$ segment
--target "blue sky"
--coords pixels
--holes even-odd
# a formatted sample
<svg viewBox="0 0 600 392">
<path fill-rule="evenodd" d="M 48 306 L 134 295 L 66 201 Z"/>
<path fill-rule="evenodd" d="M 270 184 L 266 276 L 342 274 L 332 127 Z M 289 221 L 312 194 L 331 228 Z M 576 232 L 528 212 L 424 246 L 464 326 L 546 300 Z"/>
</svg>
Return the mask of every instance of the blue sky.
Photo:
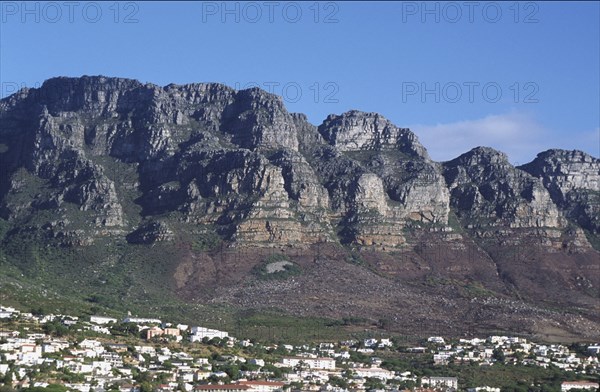
<svg viewBox="0 0 600 392">
<path fill-rule="evenodd" d="M 600 6 L 598 2 L 265 2 L 49 2 L 24 3 L 5 1 L 1 2 L 0 51 L 0 76 L 3 97 L 22 86 L 35 87 L 51 76 L 101 75 L 127 77 L 161 85 L 194 82 L 221 82 L 236 88 L 257 85 L 284 97 L 289 111 L 306 113 L 313 124 L 319 125 L 327 115 L 354 109 L 379 112 L 400 126 L 411 127 L 435 160 L 446 160 L 481 144 L 506 152 L 513 163 L 524 163 L 534 158 L 537 152 L 550 148 L 580 149 L 599 157 L 600 149 Z"/>
</svg>

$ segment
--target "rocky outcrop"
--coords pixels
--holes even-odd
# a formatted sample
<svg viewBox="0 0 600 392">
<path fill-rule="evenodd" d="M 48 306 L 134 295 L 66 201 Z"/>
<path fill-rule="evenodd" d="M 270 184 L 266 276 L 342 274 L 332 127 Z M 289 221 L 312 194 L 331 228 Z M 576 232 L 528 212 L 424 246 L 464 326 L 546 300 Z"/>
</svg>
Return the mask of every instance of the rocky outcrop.
<svg viewBox="0 0 600 392">
<path fill-rule="evenodd" d="M 320 127 L 319 131 L 326 141 L 341 151 L 388 150 L 401 151 L 407 155 L 415 157 L 428 158 L 426 150 L 418 141 L 415 135 L 407 128 L 399 128 L 377 113 L 368 113 L 355 110 L 339 115 L 329 115 Z"/>
<path fill-rule="evenodd" d="M 574 150 L 572 151 L 553 149 L 538 154 L 533 161 L 519 168 L 540 179 L 543 184 L 558 207 L 565 212 L 566 216 L 584 228 L 596 234 L 600 233 L 600 160 L 580 151 Z"/>
<path fill-rule="evenodd" d="M 340 214 L 342 227 L 341 233 L 343 242 L 377 246 L 388 249 L 405 245 L 403 230 L 407 222 L 416 221 L 427 223 L 448 224 L 449 196 L 437 164 L 431 161 L 426 151 L 410 130 L 397 127 L 379 114 L 351 111 L 340 115 L 330 115 L 317 130 L 330 147 L 321 147 L 312 150 L 314 165 L 320 173 L 329 192 L 333 209 Z"/>
<path fill-rule="evenodd" d="M 487 147 L 477 147 L 453 160 L 443 164 L 445 180 L 450 190 L 451 204 L 462 218 L 474 227 L 499 226 L 514 228 L 541 227 L 559 228 L 565 225 L 565 220 L 540 180 L 512 166 L 505 154 Z"/>
<path fill-rule="evenodd" d="M 174 240 L 174 235 L 171 229 L 164 222 L 158 221 L 150 221 L 143 224 L 133 232 L 127 235 L 127 240 L 129 243 L 140 244 L 151 244 L 158 241 Z"/>
<path fill-rule="evenodd" d="M 2 102 L 3 140 L 6 150 L 1 157 L 10 163 L 10 173 L 24 166 L 50 185 L 59 196 L 49 195 L 49 200 L 36 200 L 37 205 L 56 205 L 65 202 L 74 204 L 82 211 L 96 212 L 89 223 L 76 228 L 85 236 L 93 237 L 95 228 L 102 226 L 118 226 L 134 231 L 130 237 L 135 243 L 142 234 L 123 216 L 123 204 L 140 204 L 143 214 L 184 213 L 186 222 L 219 224 L 227 237 L 239 241 L 280 242 L 293 241 L 292 234 L 297 235 L 297 242 L 307 241 L 323 229 L 309 218 L 301 225 L 296 213 L 314 215 L 313 207 L 324 209 L 328 206 L 326 191 L 307 184 L 316 179 L 305 176 L 312 171 L 298 150 L 297 125 L 303 123 L 284 109 L 281 99 L 258 89 L 237 92 L 219 84 L 170 85 L 163 88 L 124 79 L 96 77 L 50 79 L 38 90 L 24 90 Z M 17 197 L 10 197 L 2 202 L 5 216 L 16 222 L 35 212 L 11 201 Z M 118 163 L 124 162 L 133 167 L 138 177 L 125 184 L 112 181 L 120 176 Z M 272 165 L 265 156 L 251 152 L 280 150 L 281 158 Z M 15 188 L 9 179 L 2 184 L 3 196 Z M 168 239 L 163 235 L 144 235 L 142 241 Z M 91 218 L 87 214 L 79 219 L 64 219 L 72 225 Z M 19 156 L 18 150 L 27 151 L 27 157 Z M 132 223 L 140 221 L 139 215 L 130 218 Z M 281 176 L 286 172 L 287 182 Z"/>
</svg>

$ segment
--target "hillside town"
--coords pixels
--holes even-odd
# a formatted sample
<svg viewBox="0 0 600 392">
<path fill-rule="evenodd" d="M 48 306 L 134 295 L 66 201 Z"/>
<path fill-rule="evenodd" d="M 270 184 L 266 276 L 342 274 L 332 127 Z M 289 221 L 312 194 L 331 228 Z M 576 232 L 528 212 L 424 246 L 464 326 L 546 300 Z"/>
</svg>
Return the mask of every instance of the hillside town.
<svg viewBox="0 0 600 392">
<path fill-rule="evenodd" d="M 600 344 L 579 345 L 575 348 L 558 344 L 538 344 L 519 337 L 503 336 L 490 336 L 486 338 L 452 339 L 436 336 L 423 339 L 422 345 L 400 347 L 396 339 L 379 337 L 333 342 L 317 342 L 295 345 L 282 343 L 270 344 L 234 337 L 225 331 L 204 327 L 170 323 L 156 318 L 125 317 L 121 319 L 102 316 L 80 317 L 65 315 L 23 313 L 14 308 L 0 306 L 0 384 L 4 390 L 33 390 L 95 392 L 131 392 L 210 391 L 233 392 L 318 391 L 437 391 L 502 392 L 507 390 L 495 385 L 464 385 L 460 377 L 446 376 L 447 370 L 455 366 L 492 367 L 497 365 L 560 369 L 576 377 L 560 382 L 560 391 L 599 390 Z M 398 352 L 433 359 L 428 372 L 418 372 L 388 358 L 389 354 Z"/>
</svg>

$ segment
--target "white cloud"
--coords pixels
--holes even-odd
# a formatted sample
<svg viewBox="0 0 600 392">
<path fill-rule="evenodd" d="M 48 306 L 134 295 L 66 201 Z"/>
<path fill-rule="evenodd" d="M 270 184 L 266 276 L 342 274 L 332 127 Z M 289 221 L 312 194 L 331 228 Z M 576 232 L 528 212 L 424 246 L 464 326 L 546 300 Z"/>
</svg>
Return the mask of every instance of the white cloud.
<svg viewBox="0 0 600 392">
<path fill-rule="evenodd" d="M 529 162 L 540 152 L 550 148 L 581 149 L 593 155 L 598 156 L 598 148 L 593 146 L 600 146 L 599 130 L 584 132 L 572 133 L 568 135 L 558 134 L 544 127 L 529 114 L 512 112 L 507 114 L 489 115 L 481 119 L 467 120 L 451 123 L 431 125 L 416 124 L 410 127 L 417 135 L 422 144 L 427 148 L 432 159 L 439 161 L 450 160 L 471 149 L 478 146 L 486 146 L 494 148 L 507 154 L 511 162 L 521 164 Z"/>
</svg>

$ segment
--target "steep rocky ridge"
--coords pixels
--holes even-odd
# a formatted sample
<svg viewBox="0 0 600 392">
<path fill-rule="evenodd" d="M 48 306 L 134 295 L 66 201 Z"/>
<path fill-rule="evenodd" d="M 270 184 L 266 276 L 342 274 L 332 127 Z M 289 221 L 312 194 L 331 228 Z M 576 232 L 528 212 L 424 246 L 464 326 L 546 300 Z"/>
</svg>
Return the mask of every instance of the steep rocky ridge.
<svg viewBox="0 0 600 392">
<path fill-rule="evenodd" d="M 540 179 L 554 202 L 565 214 L 569 218 L 576 222 L 584 228 L 596 234 L 600 233 L 600 160 L 583 152 L 552 149 L 538 154 L 533 161 L 519 168 Z"/>
<path fill-rule="evenodd" d="M 483 225 L 514 227 L 547 227 L 556 228 L 565 226 L 565 221 L 540 180 L 514 167 L 509 163 L 506 155 L 490 148 L 478 147 L 443 165 L 445 178 L 451 193 L 452 206 L 467 220 L 474 222 L 480 221 Z"/>
</svg>

